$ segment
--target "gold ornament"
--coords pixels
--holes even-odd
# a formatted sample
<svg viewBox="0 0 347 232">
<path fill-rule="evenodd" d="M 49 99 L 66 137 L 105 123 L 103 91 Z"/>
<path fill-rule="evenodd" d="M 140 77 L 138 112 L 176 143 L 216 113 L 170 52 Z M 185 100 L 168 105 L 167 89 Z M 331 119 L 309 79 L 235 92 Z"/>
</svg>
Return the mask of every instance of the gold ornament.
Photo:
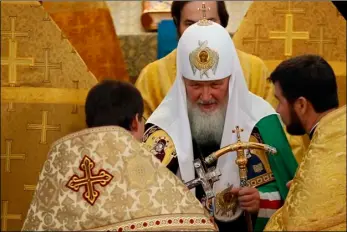
<svg viewBox="0 0 347 232">
<path fill-rule="evenodd" d="M 218 64 L 219 60 L 219 56 L 217 52 L 207 47 L 208 41 L 204 41 L 204 42 L 199 41 L 199 47 L 192 52 L 190 53 L 189 58 L 193 73 L 195 76 L 196 70 L 200 70 L 200 77 L 202 78 L 204 74 L 208 79 L 209 77 L 207 73 L 208 70 L 212 69 L 213 74 L 215 74 Z"/>
<path fill-rule="evenodd" d="M 231 194 L 231 189 L 233 188 L 232 184 L 231 186 L 227 188 L 221 192 L 217 194 L 215 202 L 216 204 L 216 214 L 218 214 L 220 216 L 233 217 L 231 216 L 235 215 L 238 205 L 238 199 L 236 195 Z"/>
</svg>

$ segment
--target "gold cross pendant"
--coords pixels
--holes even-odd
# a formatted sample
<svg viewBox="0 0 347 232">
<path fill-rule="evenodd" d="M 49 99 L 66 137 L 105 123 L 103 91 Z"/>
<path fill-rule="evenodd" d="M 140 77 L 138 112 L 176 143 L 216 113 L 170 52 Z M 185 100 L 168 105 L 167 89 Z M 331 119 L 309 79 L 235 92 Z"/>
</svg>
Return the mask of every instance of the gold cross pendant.
<svg viewBox="0 0 347 232">
<path fill-rule="evenodd" d="M 241 142 L 241 137 L 240 133 L 244 131 L 243 130 L 242 128 L 239 128 L 239 126 L 236 126 L 236 129 L 231 131 L 234 133 L 236 133 L 237 137 L 237 142 Z"/>
</svg>

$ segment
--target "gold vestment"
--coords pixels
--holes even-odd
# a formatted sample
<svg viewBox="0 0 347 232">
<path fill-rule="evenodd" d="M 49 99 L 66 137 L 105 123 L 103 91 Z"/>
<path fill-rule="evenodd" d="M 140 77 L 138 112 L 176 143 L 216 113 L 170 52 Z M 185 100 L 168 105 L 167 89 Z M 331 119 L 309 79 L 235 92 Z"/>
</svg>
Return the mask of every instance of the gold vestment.
<svg viewBox="0 0 347 232">
<path fill-rule="evenodd" d="M 213 231 L 217 230 L 203 207 L 185 185 L 138 142 L 134 139 L 129 132 L 119 127 L 100 127 L 85 130 L 66 136 L 56 142 L 52 146 L 39 178 L 38 184 L 23 227 L 24 231 L 60 230 L 78 231 L 85 230 L 94 231 L 98 230 L 109 231 L 155 231 L 206 230 Z"/>
<path fill-rule="evenodd" d="M 273 215 L 267 225 L 264 231 L 346 231 L 346 105 L 326 115 L 321 119 L 315 131 L 307 153 L 304 157 L 293 180 L 286 200 L 284 206 Z"/>
</svg>

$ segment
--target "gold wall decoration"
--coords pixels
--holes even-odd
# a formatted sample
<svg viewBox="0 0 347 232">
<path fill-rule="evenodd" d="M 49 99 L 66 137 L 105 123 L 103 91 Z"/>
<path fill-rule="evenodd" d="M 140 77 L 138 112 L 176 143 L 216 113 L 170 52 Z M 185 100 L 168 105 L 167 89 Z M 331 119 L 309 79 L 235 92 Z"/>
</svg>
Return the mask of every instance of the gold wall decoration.
<svg viewBox="0 0 347 232">
<path fill-rule="evenodd" d="M 21 88 L 3 87 L 1 89 L 1 98 L 2 102 L 21 103 L 35 103 L 39 102 L 48 104 L 50 103 L 83 105 L 89 89 L 85 89 L 73 88 L 75 89 L 67 88 L 55 88 L 33 87 L 28 87 L 22 86 Z M 73 82 L 76 88 L 76 81 L 74 80 Z"/>
<path fill-rule="evenodd" d="M 41 62 L 35 62 L 34 65 L 30 66 L 33 68 L 42 68 L 44 73 L 43 82 L 49 83 L 50 82 L 49 75 L 51 69 L 57 69 L 61 70 L 62 68 L 62 63 L 50 63 L 49 60 L 49 48 L 43 48 L 44 58 L 45 59 Z M 44 18 L 43 20 L 46 21 L 48 20 Z"/>
<path fill-rule="evenodd" d="M 8 201 L 0 201 L 2 202 L 1 217 L 1 231 L 6 231 L 8 227 L 7 226 L 9 220 L 17 220 L 21 221 L 22 219 L 22 214 L 17 214 L 9 213 L 8 210 Z"/>
<path fill-rule="evenodd" d="M 20 231 L 33 196 L 37 181 L 51 143 L 61 137 L 84 128 L 85 122 L 83 106 L 89 89 L 98 82 L 71 43 L 64 37 L 62 32 L 39 2 L 7 2 L 1 1 L 1 108 L 2 112 L 1 117 L 1 225 L 2 231 Z"/>
<path fill-rule="evenodd" d="M 270 72 L 282 61 L 291 57 L 304 54 L 318 54 L 324 57 L 332 66 L 337 77 L 340 105 L 346 105 L 346 21 L 339 13 L 335 6 L 330 2 L 318 1 L 311 2 L 303 1 L 272 1 L 266 2 L 263 1 L 259 2 L 253 2 L 249 9 L 238 30 L 233 37 L 234 42 L 236 47 L 241 50 L 258 56 L 264 60 L 268 67 Z"/>
<path fill-rule="evenodd" d="M 330 61 L 346 61 L 346 46 L 345 42 L 346 34 L 346 22 L 343 17 L 339 16 L 334 5 L 330 2 L 314 1 L 316 2 L 298 1 L 289 2 L 281 1 L 273 1 L 263 2 L 253 2 L 236 33 L 233 37 L 235 44 L 238 48 L 247 52 L 252 53 L 253 48 L 253 44 L 243 44 L 242 40 L 247 37 L 253 37 L 256 23 L 261 25 L 259 33 L 261 37 L 268 38 L 271 31 L 284 31 L 285 25 L 286 15 L 291 15 L 293 20 L 293 31 L 299 31 L 308 32 L 310 36 L 308 40 L 293 40 L 292 57 L 300 54 L 317 53 L 318 44 L 314 43 L 308 43 L 309 40 L 316 39 L 320 37 L 321 27 L 324 26 L 324 35 L 325 39 L 337 39 L 336 44 L 329 43 L 324 46 L 323 56 Z M 260 45 L 259 52 L 259 57 L 265 60 L 283 60 L 287 58 L 284 54 L 284 40 L 272 40 L 271 43 L 265 43 Z"/>
<path fill-rule="evenodd" d="M 60 125 L 49 125 L 47 121 L 48 121 L 48 111 L 42 111 L 42 119 L 41 123 L 37 124 L 32 124 L 34 123 L 27 124 L 27 130 L 39 130 L 40 132 L 40 143 L 43 144 L 47 144 L 47 132 L 50 131 L 60 131 L 61 128 Z"/>
<path fill-rule="evenodd" d="M 172 19 L 171 14 L 171 9 L 172 1 L 146 1 L 142 0 L 141 22 L 144 29 L 148 31 L 153 31 L 158 29 L 158 25 L 161 20 L 168 20 Z"/>
<path fill-rule="evenodd" d="M 265 37 L 261 37 L 260 34 L 260 28 L 262 25 L 258 23 L 255 23 L 254 25 L 255 29 L 254 36 L 252 37 L 246 37 L 242 38 L 242 42 L 243 44 L 247 44 L 249 43 L 254 44 L 254 46 L 252 54 L 257 55 L 258 57 L 259 53 L 259 46 L 263 43 L 270 43 L 271 41 L 269 38 Z"/>
<path fill-rule="evenodd" d="M 28 32 L 22 32 L 16 31 L 16 16 L 9 16 L 10 22 L 10 30 L 7 30 L 1 31 L 1 38 L 4 39 L 8 39 L 8 56 L 6 57 L 1 56 L 1 65 L 4 66 L 8 66 L 8 82 L 10 86 L 15 86 L 17 83 L 17 66 L 21 65 L 24 66 L 28 66 L 33 65 L 33 58 L 31 57 L 17 57 L 17 46 L 18 46 L 16 38 L 19 37 L 29 38 L 29 36 Z"/>
<path fill-rule="evenodd" d="M 26 156 L 25 154 L 16 154 L 12 153 L 12 144 L 13 140 L 9 139 L 8 139 L 4 142 L 6 142 L 5 148 L 6 152 L 5 154 L 1 154 L 1 159 L 4 159 L 5 167 L 5 172 L 11 172 L 11 161 L 14 160 L 24 160 Z"/>
<path fill-rule="evenodd" d="M 332 45 L 336 45 L 337 43 L 337 38 L 326 38 L 324 33 L 325 25 L 323 24 L 319 24 L 319 36 L 314 38 L 309 39 L 306 43 L 311 44 L 317 44 L 317 51 L 316 53 L 322 56 L 324 55 L 325 45 L 332 44 Z"/>
<path fill-rule="evenodd" d="M 297 14 L 305 14 L 305 9 L 301 8 L 293 8 L 291 0 L 286 3 L 287 4 L 287 8 L 279 8 L 275 7 L 273 10 L 273 15 L 281 14 L 285 15 L 285 30 L 283 31 L 270 31 L 269 36 L 270 39 L 277 39 L 284 40 L 284 55 L 287 56 L 292 56 L 293 40 L 307 40 L 309 37 L 309 33 L 306 31 L 294 31 L 293 26 L 294 15 Z"/>
<path fill-rule="evenodd" d="M 294 18 L 292 14 L 286 14 L 285 17 L 285 30 L 283 31 L 270 31 L 269 36 L 270 39 L 277 39 L 284 40 L 284 55 L 287 56 L 292 56 L 293 52 L 292 53 L 293 44 L 293 40 L 308 40 L 309 38 L 309 33 L 306 31 L 294 31 L 293 28 L 293 18 Z"/>
</svg>

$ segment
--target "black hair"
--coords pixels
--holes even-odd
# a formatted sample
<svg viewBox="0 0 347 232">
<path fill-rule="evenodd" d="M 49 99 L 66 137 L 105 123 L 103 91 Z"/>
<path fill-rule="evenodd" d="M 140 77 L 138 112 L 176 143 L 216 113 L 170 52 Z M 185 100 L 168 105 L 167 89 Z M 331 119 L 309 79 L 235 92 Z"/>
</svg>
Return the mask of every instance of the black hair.
<svg viewBox="0 0 347 232">
<path fill-rule="evenodd" d="M 283 95 L 289 103 L 292 103 L 300 97 L 304 97 L 312 104 L 314 109 L 317 113 L 321 113 L 331 109 L 337 108 L 339 104 L 338 100 L 337 85 L 336 78 L 333 70 L 326 60 L 324 60 L 321 56 L 315 55 L 301 55 L 284 61 L 273 71 L 268 79 L 273 83 L 277 83 L 278 82 L 282 90 Z"/>
<path fill-rule="evenodd" d="M 132 84 L 125 82 L 113 80 L 104 80 L 92 88 L 89 92 L 87 97 L 85 107 L 86 121 L 87 127 L 92 127 L 109 126 L 113 125 L 122 127 L 130 131 L 132 122 L 138 113 L 138 120 L 141 121 L 143 116 L 144 108 L 143 98 L 140 93 Z"/>
</svg>

